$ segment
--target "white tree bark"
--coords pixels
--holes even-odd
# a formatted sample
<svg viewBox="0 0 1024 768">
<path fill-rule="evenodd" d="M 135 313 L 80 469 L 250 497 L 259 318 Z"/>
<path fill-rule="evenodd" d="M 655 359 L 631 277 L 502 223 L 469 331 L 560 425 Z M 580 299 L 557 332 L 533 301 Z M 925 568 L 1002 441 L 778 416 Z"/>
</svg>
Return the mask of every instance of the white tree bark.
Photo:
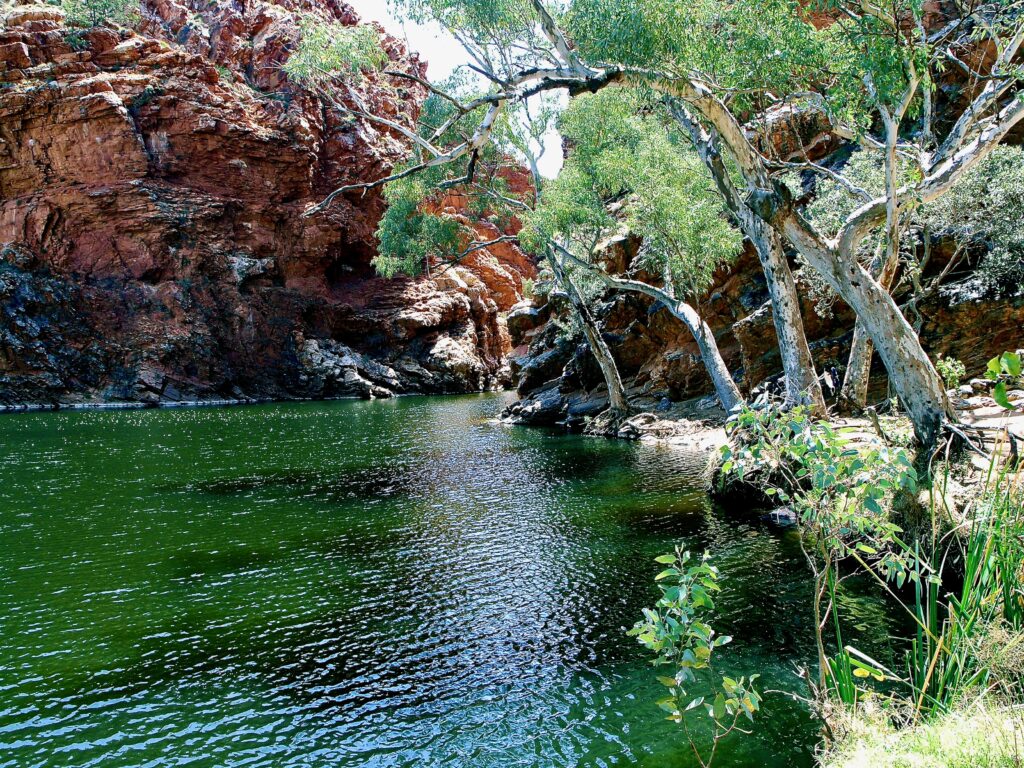
<svg viewBox="0 0 1024 768">
<path fill-rule="evenodd" d="M 836 239 L 824 239 L 795 211 L 788 192 L 772 179 L 767 159 L 753 147 L 742 125 L 715 89 L 713 78 L 617 67 L 588 67 L 568 44 L 541 0 L 530 0 L 546 43 L 540 59 L 555 66 L 527 67 L 520 72 L 498 75 L 486 48 L 501 45 L 488 40 L 466 48 L 479 66 L 500 89 L 466 106 L 489 108 L 474 135 L 451 148 L 422 149 L 433 156 L 419 165 L 378 181 L 338 189 L 313 211 L 322 210 L 333 198 L 347 190 L 371 188 L 469 154 L 471 178 L 477 150 L 490 139 L 496 116 L 506 102 L 520 103 L 543 91 L 566 90 L 572 95 L 621 83 L 646 85 L 686 103 L 724 142 L 747 186 L 745 203 L 757 218 L 789 241 L 855 311 L 889 371 L 890 379 L 913 420 L 917 438 L 927 449 L 935 444 L 944 418 L 954 419 L 939 377 L 912 330 L 886 289 L 854 259 L 858 246 L 867 234 L 882 224 L 893 207 L 907 211 L 940 197 L 968 170 L 988 154 L 1024 116 L 1024 92 L 1008 96 L 1018 79 L 1011 65 L 1024 40 L 1024 24 L 1017 21 L 1006 39 L 997 41 L 998 54 L 981 95 L 976 97 L 935 152 L 919 152 L 922 180 L 865 204 L 849 218 Z M 905 112 L 919 82 L 912 55 L 907 61 L 913 86 L 896 112 Z M 776 318 L 781 344 L 794 313 Z M 603 356 L 601 335 L 585 323 L 594 339 L 595 355 Z M 796 293 L 785 283 L 778 293 L 792 298 Z M 866 145 L 877 148 L 880 142 L 870 137 L 861 137 Z M 885 17 L 875 6 L 865 6 L 865 11 Z M 776 249 L 766 249 L 769 258 Z M 845 127 L 836 125 L 841 136 Z"/>
<path fill-rule="evenodd" d="M 655 86 L 687 103 L 715 128 L 735 159 L 751 191 L 747 202 L 752 211 L 788 239 L 807 261 L 857 314 L 888 370 L 891 382 L 913 421 L 916 437 L 926 451 L 936 444 L 944 420 L 956 421 L 938 374 L 912 328 L 887 290 L 855 260 L 856 249 L 867 234 L 885 220 L 886 212 L 891 209 L 890 194 L 866 204 L 852 214 L 834 241 L 824 240 L 793 206 L 788 192 L 770 178 L 764 160 L 751 144 L 740 123 L 722 102 L 702 84 L 683 79 L 674 79 Z M 994 116 L 978 124 L 976 137 L 937 166 L 913 187 L 897 190 L 895 204 L 903 209 L 933 201 L 946 192 L 964 173 L 983 159 L 1024 116 L 1024 95 L 1019 95 Z"/>
<path fill-rule="evenodd" d="M 691 305 L 685 302 L 665 305 L 673 315 L 684 323 L 693 336 L 699 348 L 702 361 L 712 381 L 718 398 L 724 409 L 729 413 L 744 401 L 742 396 L 722 357 L 712 330 Z"/>
<path fill-rule="evenodd" d="M 596 321 L 571 278 L 565 271 L 563 265 L 550 247 L 547 250 L 547 259 L 559 283 L 568 296 L 571 305 L 581 324 L 590 349 L 602 373 L 608 393 L 610 411 L 619 414 L 625 414 L 630 410 L 618 368 L 610 349 L 601 334 Z"/>
<path fill-rule="evenodd" d="M 618 290 L 641 293 L 661 302 L 670 313 L 684 324 L 693 336 L 698 346 L 702 361 L 715 389 L 716 395 L 727 413 L 743 402 L 743 398 L 720 352 L 713 331 L 690 304 L 676 299 L 671 288 L 661 289 L 641 281 L 615 277 L 596 266 L 577 258 L 566 250 L 556 246 L 567 257 L 601 279 L 605 284 Z"/>
<path fill-rule="evenodd" d="M 826 412 L 825 400 L 805 332 L 796 284 L 785 255 L 781 237 L 763 222 L 751 221 L 743 229 L 755 246 L 764 272 L 772 306 L 774 323 L 785 377 L 786 401 L 789 405 L 801 404 L 809 406 L 814 413 L 823 416 Z"/>
<path fill-rule="evenodd" d="M 955 419 L 940 378 L 915 333 L 889 293 L 853 257 L 843 262 L 808 229 L 799 214 L 794 211 L 785 216 L 782 225 L 805 259 L 853 309 L 886 366 L 893 386 L 912 420 L 918 441 L 927 448 L 935 445 L 944 419 Z"/>
<path fill-rule="evenodd" d="M 807 404 L 818 416 L 827 413 L 824 397 L 807 340 L 795 281 L 786 258 L 782 239 L 777 232 L 756 216 L 746 204 L 729 175 L 719 151 L 717 138 L 706 131 L 683 108 L 674 108 L 673 113 L 680 124 L 689 132 L 692 142 L 711 174 L 728 207 L 736 217 L 742 231 L 755 247 L 765 278 L 772 306 L 772 314 L 783 367 L 787 405 Z"/>
<path fill-rule="evenodd" d="M 870 379 L 870 370 L 874 349 L 874 345 L 862 322 L 859 318 L 855 325 L 851 345 L 851 349 L 841 391 L 843 400 L 849 405 L 857 409 L 864 409 L 867 404 L 867 398 Z M 872 273 L 884 289 L 889 292 L 899 264 L 898 254 L 887 248 L 887 255 L 883 265 L 880 254 L 872 264 Z"/>
</svg>

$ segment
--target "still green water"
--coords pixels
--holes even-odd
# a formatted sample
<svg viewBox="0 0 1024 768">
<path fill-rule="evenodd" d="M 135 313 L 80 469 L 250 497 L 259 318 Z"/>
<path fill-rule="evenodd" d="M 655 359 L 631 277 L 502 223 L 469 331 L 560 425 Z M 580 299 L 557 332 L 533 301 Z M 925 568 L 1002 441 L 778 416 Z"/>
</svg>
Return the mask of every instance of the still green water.
<svg viewBox="0 0 1024 768">
<path fill-rule="evenodd" d="M 674 450 L 497 425 L 502 396 L 257 406 L 247 408 L 13 415 L 0 420 L 0 767 L 95 766 L 513 767 L 634 765 L 669 768 L 694 765 L 687 744 L 653 704 L 661 691 L 642 649 L 623 633 L 655 598 L 653 558 L 683 540 L 694 550 L 711 549 L 724 574 L 716 628 L 736 638 L 721 654 L 722 673 L 762 672 L 764 688 L 804 692 L 794 667 L 813 658 L 806 578 L 797 539 L 760 523 L 751 512 L 713 509 L 693 473 L 700 462 Z M 754 736 L 731 736 L 718 760 L 722 766 L 810 766 L 818 728 L 799 704 L 781 694 L 769 694 Z M 849 597 L 863 644 L 888 635 L 884 617 L 874 601 Z"/>
</svg>

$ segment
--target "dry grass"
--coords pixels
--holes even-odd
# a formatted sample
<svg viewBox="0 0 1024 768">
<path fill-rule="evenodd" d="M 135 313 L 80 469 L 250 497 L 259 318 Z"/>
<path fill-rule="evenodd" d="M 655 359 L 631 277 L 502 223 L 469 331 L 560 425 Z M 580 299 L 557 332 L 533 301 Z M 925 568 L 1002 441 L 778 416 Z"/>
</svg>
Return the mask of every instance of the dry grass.
<svg viewBox="0 0 1024 768">
<path fill-rule="evenodd" d="M 1024 711 L 997 703 L 991 699 L 980 699 L 954 712 L 927 723 L 901 728 L 895 727 L 886 713 L 868 703 L 842 723 L 843 736 L 822 759 L 823 768 L 1021 768 L 1024 764 Z"/>
</svg>

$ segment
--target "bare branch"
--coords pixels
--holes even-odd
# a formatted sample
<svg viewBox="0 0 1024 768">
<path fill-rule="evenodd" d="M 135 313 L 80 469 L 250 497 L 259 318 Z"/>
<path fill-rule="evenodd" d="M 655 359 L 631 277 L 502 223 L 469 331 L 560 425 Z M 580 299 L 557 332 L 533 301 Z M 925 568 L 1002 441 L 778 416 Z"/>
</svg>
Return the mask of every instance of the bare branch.
<svg viewBox="0 0 1024 768">
<path fill-rule="evenodd" d="M 782 170 L 797 171 L 807 170 L 827 176 L 841 186 L 854 197 L 858 197 L 869 203 L 874 199 L 872 195 L 840 174 L 826 167 L 808 160 L 802 163 L 798 163 L 778 161 L 771 161 L 768 167 L 776 167 Z"/>
<path fill-rule="evenodd" d="M 541 0 L 530 0 L 538 16 L 542 32 L 565 63 L 580 73 L 590 74 L 591 70 L 583 66 L 575 53 L 571 49 L 562 33 Z"/>
<path fill-rule="evenodd" d="M 472 183 L 475 177 L 476 168 L 479 155 L 479 149 L 472 151 L 468 165 L 466 174 L 462 177 L 445 181 L 439 185 L 439 189 L 443 190 L 447 190 L 460 185 L 465 184 Z"/>
<path fill-rule="evenodd" d="M 470 243 L 468 247 L 457 257 L 460 261 L 474 253 L 500 244 L 509 243 L 518 243 L 518 237 L 514 235 L 504 235 L 488 241 L 478 241 Z"/>
<path fill-rule="evenodd" d="M 438 157 L 443 153 L 428 141 L 424 139 L 415 131 L 409 129 L 397 122 L 372 113 L 354 90 L 348 87 L 349 96 L 355 104 L 358 109 L 352 109 L 336 99 L 327 91 L 322 91 L 323 96 L 340 111 L 387 127 L 397 132 L 434 157 Z"/>
<path fill-rule="evenodd" d="M 360 191 L 364 194 L 369 191 L 387 184 L 413 175 L 430 166 L 428 162 L 408 168 L 401 172 L 370 182 L 348 185 L 343 186 L 333 191 L 319 203 L 312 206 L 302 213 L 302 217 L 310 217 L 327 209 L 337 197 L 352 191 Z"/>
<path fill-rule="evenodd" d="M 464 106 L 458 99 L 434 85 L 427 80 L 419 77 L 411 73 L 398 70 L 384 70 L 383 74 L 389 76 L 409 80 L 416 83 L 425 88 L 432 93 L 452 104 L 460 113 L 464 114 L 471 110 Z"/>
</svg>

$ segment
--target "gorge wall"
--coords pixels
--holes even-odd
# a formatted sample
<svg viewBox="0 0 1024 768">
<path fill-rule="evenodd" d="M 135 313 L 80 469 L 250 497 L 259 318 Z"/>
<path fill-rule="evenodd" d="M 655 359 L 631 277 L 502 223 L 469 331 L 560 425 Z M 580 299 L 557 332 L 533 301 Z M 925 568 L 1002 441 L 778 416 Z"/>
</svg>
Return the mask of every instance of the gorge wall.
<svg viewBox="0 0 1024 768">
<path fill-rule="evenodd" d="M 70 29 L 54 6 L 8 7 L 0 25 L 0 404 L 94 401 L 168 401 L 260 397 L 282 398 L 476 391 L 508 383 L 510 340 L 504 318 L 535 271 L 533 262 L 511 245 L 482 252 L 431 279 L 381 279 L 370 264 L 383 203 L 378 193 L 349 194 L 323 213 L 303 218 L 302 213 L 337 186 L 384 177 L 409 151 L 405 139 L 354 121 L 288 80 L 280 69 L 297 37 L 297 19 L 303 12 L 348 25 L 360 22 L 349 6 L 339 0 L 146 0 L 136 31 Z M 411 128 L 427 93 L 410 81 L 370 75 L 355 86 L 370 107 Z M 426 65 L 400 43 L 384 36 L 391 67 L 423 75 Z"/>
<path fill-rule="evenodd" d="M 513 309 L 508 319 L 516 347 L 512 360 L 522 401 L 513 406 L 510 415 L 525 423 L 548 424 L 565 422 L 576 426 L 607 408 L 607 394 L 600 371 L 584 341 L 565 332 L 568 305 L 557 291 L 544 298 L 525 301 Z M 698 347 L 686 328 L 656 301 L 633 293 L 608 292 L 596 310 L 633 405 L 642 409 L 655 409 L 670 402 L 704 399 L 691 404 L 690 416 L 709 414 L 717 408 L 713 387 L 699 355 Z M 745 395 L 763 382 L 781 376 L 781 363 L 766 285 L 756 254 L 748 247 L 729 270 L 723 270 L 696 307 L 713 331 L 725 361 Z M 985 370 L 988 359 L 1021 346 L 1024 323 L 1024 295 L 995 297 L 979 294 L 969 277 L 935 293 L 920 305 L 922 342 L 929 353 L 959 358 L 974 376 Z M 855 317 L 838 301 L 827 316 L 820 315 L 812 301 L 803 296 L 802 306 L 808 337 L 819 375 L 834 369 L 841 374 L 849 353 Z M 874 403 L 887 398 L 888 389 L 885 371 L 876 354 L 872 370 L 870 397 Z M 625 272 L 637 252 L 638 242 L 623 239 L 614 247 L 620 270 Z M 937 272 L 944 264 L 939 259 L 930 268 Z M 905 290 L 897 298 L 909 298 Z"/>
</svg>

